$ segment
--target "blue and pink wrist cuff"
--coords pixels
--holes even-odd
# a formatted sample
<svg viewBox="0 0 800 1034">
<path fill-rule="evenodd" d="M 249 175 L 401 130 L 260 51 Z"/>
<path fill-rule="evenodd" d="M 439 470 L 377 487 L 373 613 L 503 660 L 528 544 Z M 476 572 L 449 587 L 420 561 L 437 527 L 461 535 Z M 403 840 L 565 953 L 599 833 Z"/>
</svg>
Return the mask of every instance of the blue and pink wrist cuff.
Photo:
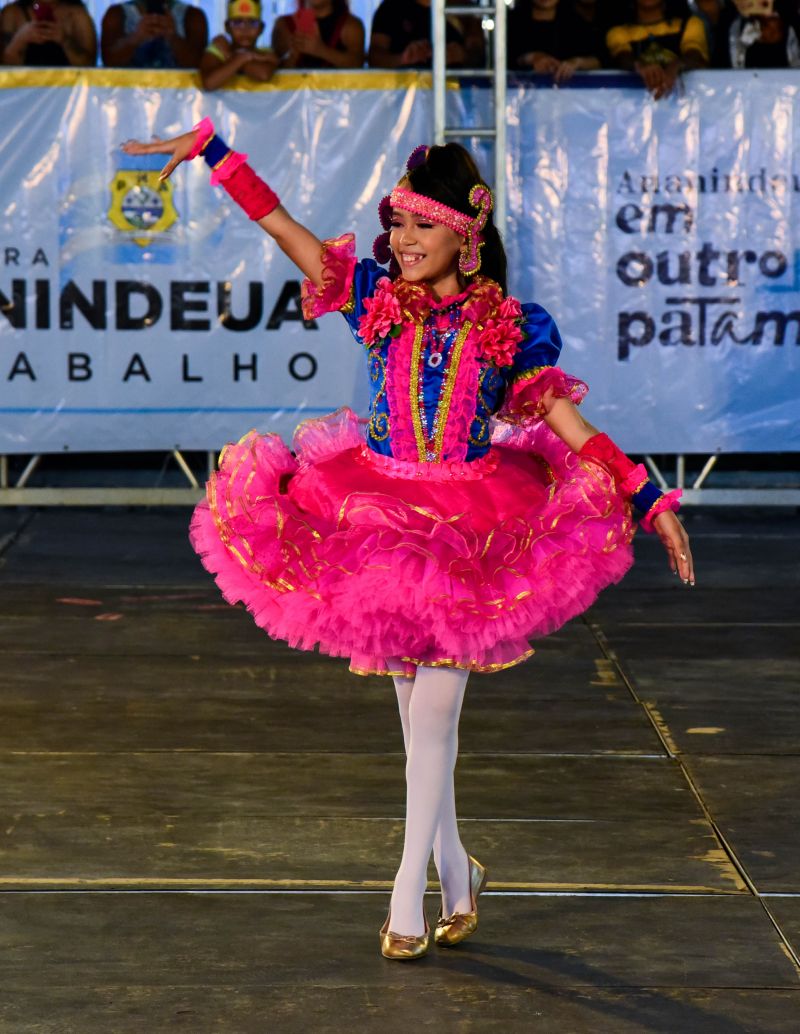
<svg viewBox="0 0 800 1034">
<path fill-rule="evenodd" d="M 215 133 L 213 122 L 207 116 L 194 127 L 195 138 L 193 147 L 187 158 L 192 159 L 202 154 L 206 163 L 212 170 L 210 181 L 213 186 L 222 185 L 231 198 L 239 204 L 251 219 L 258 220 L 270 214 L 280 203 L 278 196 L 247 164 L 248 156 L 233 150 Z"/>
</svg>

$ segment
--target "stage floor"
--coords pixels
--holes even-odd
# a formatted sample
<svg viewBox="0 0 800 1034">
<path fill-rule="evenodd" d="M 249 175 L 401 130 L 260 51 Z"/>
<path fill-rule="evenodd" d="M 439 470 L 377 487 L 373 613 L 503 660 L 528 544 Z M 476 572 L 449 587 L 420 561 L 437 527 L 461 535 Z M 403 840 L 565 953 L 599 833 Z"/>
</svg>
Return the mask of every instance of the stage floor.
<svg viewBox="0 0 800 1034">
<path fill-rule="evenodd" d="M 345 662 L 290 651 L 259 633 L 244 610 L 226 607 L 186 543 L 186 511 L 62 510 L 33 513 L 0 512 L 0 829 L 0 1033 L 5 1034 L 162 1034 L 297 1034 L 309 1032 L 457 1032 L 797 1034 L 800 1022 L 800 529 L 794 512 L 688 512 L 699 583 L 689 591 L 669 572 L 657 539 L 636 535 L 637 567 L 586 615 L 538 646 L 536 655 L 520 668 L 470 679 L 462 722 L 457 787 L 464 843 L 490 870 L 476 935 L 459 947 L 404 966 L 381 958 L 377 940 L 402 842 L 403 744 L 390 680 L 350 676 Z M 433 871 L 426 911 L 433 920 L 438 907 Z"/>
</svg>

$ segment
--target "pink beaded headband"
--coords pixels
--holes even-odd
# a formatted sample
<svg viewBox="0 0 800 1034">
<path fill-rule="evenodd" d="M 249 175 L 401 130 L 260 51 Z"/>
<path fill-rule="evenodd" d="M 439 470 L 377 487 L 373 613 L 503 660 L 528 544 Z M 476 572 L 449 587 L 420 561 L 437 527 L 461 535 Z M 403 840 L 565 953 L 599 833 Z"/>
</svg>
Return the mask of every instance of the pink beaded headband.
<svg viewBox="0 0 800 1034">
<path fill-rule="evenodd" d="M 426 196 L 398 187 L 389 194 L 391 207 L 399 209 L 424 218 L 436 223 L 447 227 L 462 236 L 467 237 L 473 222 L 471 217 L 437 201 Z"/>
<path fill-rule="evenodd" d="M 467 239 L 459 257 L 459 270 L 466 276 L 472 276 L 478 272 L 481 263 L 480 250 L 484 243 L 482 231 L 493 208 L 492 192 L 483 183 L 473 185 L 469 195 L 469 204 L 478 210 L 476 215 L 472 217 L 424 195 L 398 187 L 380 201 L 379 216 L 384 232 L 374 241 L 373 252 L 377 261 L 382 264 L 394 261 L 389 242 L 389 232 L 391 225 L 392 209 L 396 208 L 422 217 L 438 224 L 445 226 Z M 406 168 L 411 171 L 426 160 L 428 149 L 422 145 L 413 151 L 408 160 Z"/>
</svg>

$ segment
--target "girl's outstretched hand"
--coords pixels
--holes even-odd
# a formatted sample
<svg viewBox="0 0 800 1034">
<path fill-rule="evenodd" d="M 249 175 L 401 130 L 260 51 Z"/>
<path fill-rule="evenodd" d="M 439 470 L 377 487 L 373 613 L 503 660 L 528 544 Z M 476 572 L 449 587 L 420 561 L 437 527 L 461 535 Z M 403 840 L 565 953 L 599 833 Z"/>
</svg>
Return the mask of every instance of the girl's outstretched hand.
<svg viewBox="0 0 800 1034">
<path fill-rule="evenodd" d="M 153 154 L 168 154 L 172 156 L 159 174 L 159 179 L 167 179 L 178 165 L 186 159 L 193 149 L 195 137 L 194 130 L 167 140 L 155 139 L 149 143 L 132 140 L 127 141 L 123 144 L 121 149 L 126 153 L 134 155 Z"/>
<path fill-rule="evenodd" d="M 664 511 L 656 516 L 653 520 L 653 526 L 667 552 L 671 570 L 679 575 L 684 584 L 695 585 L 695 578 L 693 560 L 689 544 L 689 538 L 683 526 L 672 511 Z"/>
</svg>

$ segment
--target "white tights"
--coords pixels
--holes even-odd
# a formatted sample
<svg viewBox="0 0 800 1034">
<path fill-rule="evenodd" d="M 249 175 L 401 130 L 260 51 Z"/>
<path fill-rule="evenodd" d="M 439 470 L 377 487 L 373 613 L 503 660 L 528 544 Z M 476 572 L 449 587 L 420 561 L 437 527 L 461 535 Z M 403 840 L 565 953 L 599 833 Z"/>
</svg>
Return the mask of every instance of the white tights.
<svg viewBox="0 0 800 1034">
<path fill-rule="evenodd" d="M 392 895 L 390 929 L 399 934 L 420 935 L 424 932 L 422 901 L 427 882 L 427 869 L 432 847 L 442 889 L 444 915 L 469 911 L 471 906 L 467 855 L 459 836 L 456 817 L 453 774 L 458 751 L 458 722 L 469 672 L 451 668 L 434 668 L 419 666 L 415 678 L 394 677 L 407 757 L 406 770 L 407 797 L 404 848 Z"/>
</svg>

